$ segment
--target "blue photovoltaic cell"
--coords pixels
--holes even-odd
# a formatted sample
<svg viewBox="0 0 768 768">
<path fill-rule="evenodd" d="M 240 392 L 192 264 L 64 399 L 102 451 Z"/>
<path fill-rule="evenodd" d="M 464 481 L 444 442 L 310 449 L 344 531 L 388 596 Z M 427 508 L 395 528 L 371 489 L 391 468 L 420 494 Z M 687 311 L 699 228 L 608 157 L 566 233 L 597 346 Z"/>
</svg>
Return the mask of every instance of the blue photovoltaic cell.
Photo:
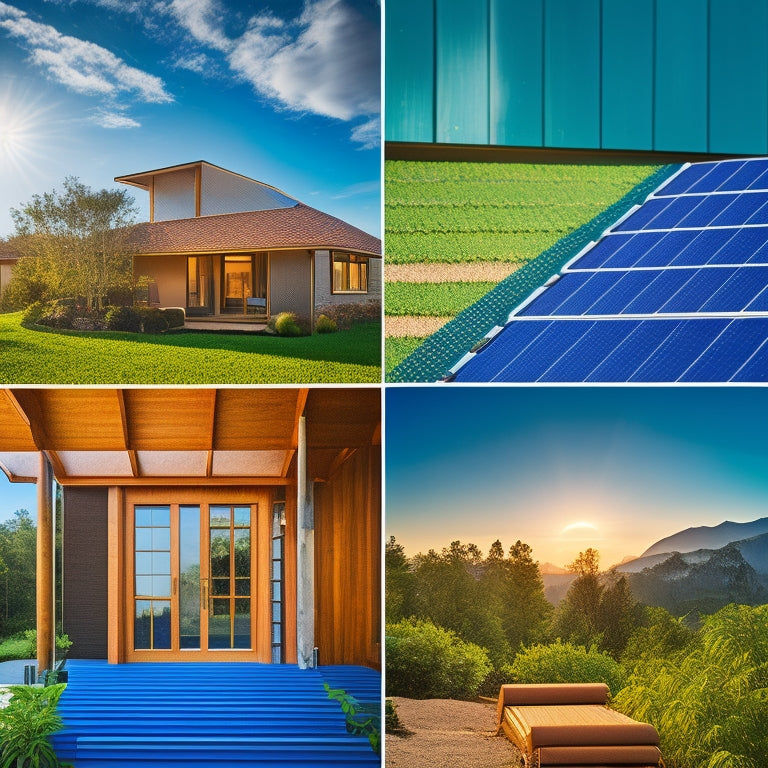
<svg viewBox="0 0 768 768">
<path fill-rule="evenodd" d="M 687 167 L 564 269 L 559 279 L 529 302 L 489 344 L 468 359 L 453 377 L 456 381 L 561 382 L 749 382 L 768 381 L 768 158 L 695 164 Z"/>
<path fill-rule="evenodd" d="M 768 318 L 755 318 L 748 320 L 733 320 L 716 340 L 686 371 L 681 377 L 680 381 L 689 382 L 728 381 L 765 341 L 768 336 Z"/>
<path fill-rule="evenodd" d="M 658 190 L 658 195 L 676 195 L 686 193 L 690 187 L 711 171 L 712 164 L 706 163 L 701 163 L 692 165 L 681 171 L 665 185 Z"/>
</svg>

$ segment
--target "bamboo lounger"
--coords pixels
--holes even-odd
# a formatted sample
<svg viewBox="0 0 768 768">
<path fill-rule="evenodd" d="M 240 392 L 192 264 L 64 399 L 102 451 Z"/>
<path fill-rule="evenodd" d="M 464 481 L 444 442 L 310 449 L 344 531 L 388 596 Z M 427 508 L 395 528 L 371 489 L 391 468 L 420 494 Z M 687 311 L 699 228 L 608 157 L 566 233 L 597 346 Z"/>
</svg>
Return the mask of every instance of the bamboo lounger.
<svg viewBox="0 0 768 768">
<path fill-rule="evenodd" d="M 498 728 L 521 750 L 526 768 L 574 768 L 583 766 L 593 768 L 656 768 L 662 764 L 658 733 L 652 725 L 636 721 L 607 707 L 608 687 L 601 683 L 582 684 L 503 685 L 500 690 L 497 711 Z"/>
</svg>

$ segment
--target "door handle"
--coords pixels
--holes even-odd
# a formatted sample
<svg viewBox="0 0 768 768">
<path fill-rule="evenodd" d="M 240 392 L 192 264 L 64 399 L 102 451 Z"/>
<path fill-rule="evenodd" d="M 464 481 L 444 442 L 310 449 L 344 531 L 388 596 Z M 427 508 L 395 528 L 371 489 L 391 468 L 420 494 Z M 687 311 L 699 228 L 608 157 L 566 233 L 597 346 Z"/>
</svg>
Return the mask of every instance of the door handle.
<svg viewBox="0 0 768 768">
<path fill-rule="evenodd" d="M 201 604 L 200 602 L 201 611 L 205 611 L 208 610 L 208 604 L 209 600 L 208 591 L 209 593 L 208 579 L 201 579 Z"/>
</svg>

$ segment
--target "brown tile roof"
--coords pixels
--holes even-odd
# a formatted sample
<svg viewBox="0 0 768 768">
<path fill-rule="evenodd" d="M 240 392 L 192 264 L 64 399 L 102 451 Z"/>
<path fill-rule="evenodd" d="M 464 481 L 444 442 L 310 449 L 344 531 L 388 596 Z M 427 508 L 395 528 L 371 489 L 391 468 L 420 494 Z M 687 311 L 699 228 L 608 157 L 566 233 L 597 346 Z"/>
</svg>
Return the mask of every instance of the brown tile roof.
<svg viewBox="0 0 768 768">
<path fill-rule="evenodd" d="M 290 208 L 219 215 L 140 224 L 134 228 L 131 239 L 137 253 L 149 255 L 206 253 L 285 249 L 342 249 L 373 255 L 381 255 L 381 241 L 337 218 L 300 203 Z"/>
</svg>

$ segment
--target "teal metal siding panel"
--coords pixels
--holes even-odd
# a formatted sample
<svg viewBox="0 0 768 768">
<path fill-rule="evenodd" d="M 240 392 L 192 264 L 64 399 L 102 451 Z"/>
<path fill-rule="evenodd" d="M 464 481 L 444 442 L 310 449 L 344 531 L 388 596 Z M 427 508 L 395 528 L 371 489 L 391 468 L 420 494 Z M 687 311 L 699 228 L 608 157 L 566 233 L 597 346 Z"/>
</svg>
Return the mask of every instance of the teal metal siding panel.
<svg viewBox="0 0 768 768">
<path fill-rule="evenodd" d="M 387 141 L 430 142 L 435 141 L 434 128 L 434 0 L 386 0 L 385 47 L 385 133 Z"/>
<path fill-rule="evenodd" d="M 655 142 L 655 149 L 661 151 L 679 151 L 706 152 L 708 148 L 708 80 L 707 73 L 708 21 L 706 0 L 657 0 Z"/>
<path fill-rule="evenodd" d="M 489 66 L 488 0 L 470 4 L 463 0 L 436 0 L 436 142 L 441 143 L 464 144 L 487 144 L 489 140 L 488 70 Z"/>
<path fill-rule="evenodd" d="M 544 142 L 547 147 L 564 147 L 600 148 L 600 0 L 545 0 L 545 85 Z"/>
<path fill-rule="evenodd" d="M 764 154 L 768 149 L 768 46 L 765 41 L 768 30 L 768 2 L 764 0 L 710 0 L 710 91 L 709 114 L 710 121 L 709 152 L 744 153 Z"/>
<path fill-rule="evenodd" d="M 602 111 L 602 147 L 606 149 L 622 149 L 653 150 L 653 74 L 654 0 L 639 0 L 629 3 L 624 0 L 603 0 Z"/>
<path fill-rule="evenodd" d="M 541 146 L 543 142 L 543 0 L 491 0 L 490 11 L 491 58 L 490 73 L 490 143 L 497 145 Z"/>
</svg>

